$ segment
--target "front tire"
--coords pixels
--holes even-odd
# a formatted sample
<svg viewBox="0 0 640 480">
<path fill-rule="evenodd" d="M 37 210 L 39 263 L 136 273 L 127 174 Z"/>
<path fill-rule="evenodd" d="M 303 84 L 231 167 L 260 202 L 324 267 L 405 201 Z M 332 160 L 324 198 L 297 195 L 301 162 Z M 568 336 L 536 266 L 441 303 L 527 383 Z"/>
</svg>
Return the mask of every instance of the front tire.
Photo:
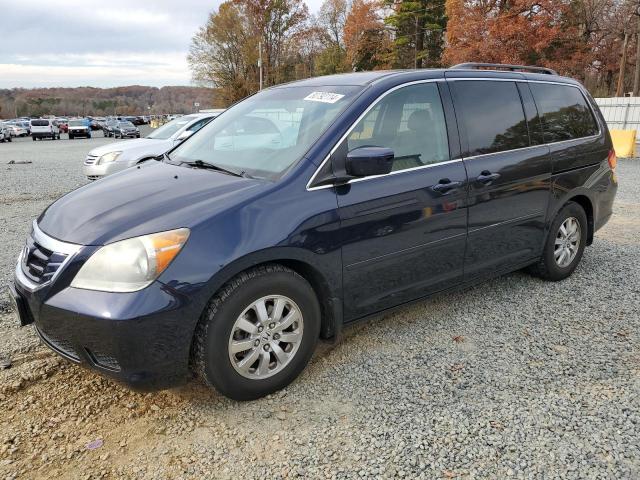
<svg viewBox="0 0 640 480">
<path fill-rule="evenodd" d="M 570 276 L 577 267 L 582 257 L 586 244 L 588 232 L 588 223 L 586 213 L 580 205 L 574 202 L 569 202 L 558 212 L 551 225 L 541 258 L 537 263 L 530 267 L 530 271 L 535 275 L 547 280 L 554 281 L 562 280 Z"/>
<path fill-rule="evenodd" d="M 301 275 L 283 266 L 274 264 L 254 268 L 238 275 L 228 283 L 213 297 L 201 318 L 195 332 L 191 362 L 193 370 L 208 384 L 224 395 L 236 400 L 253 400 L 282 389 L 292 382 L 306 366 L 314 351 L 320 332 L 320 308 L 316 295 L 309 283 Z"/>
</svg>

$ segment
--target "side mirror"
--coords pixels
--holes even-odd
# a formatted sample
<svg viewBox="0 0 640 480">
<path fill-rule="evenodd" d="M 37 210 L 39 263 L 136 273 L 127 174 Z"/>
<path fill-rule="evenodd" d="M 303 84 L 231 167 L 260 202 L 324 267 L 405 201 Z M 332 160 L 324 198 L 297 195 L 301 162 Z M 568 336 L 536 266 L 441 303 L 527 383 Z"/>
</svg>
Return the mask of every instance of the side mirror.
<svg viewBox="0 0 640 480">
<path fill-rule="evenodd" d="M 393 150 L 389 148 L 383 147 L 367 146 L 369 147 L 359 147 L 349 152 L 346 157 L 345 169 L 347 174 L 354 177 L 363 177 L 387 174 L 391 172 L 393 164 L 394 154 Z"/>
<path fill-rule="evenodd" d="M 176 141 L 182 141 L 188 138 L 194 133 L 193 131 L 185 130 L 176 138 Z"/>
</svg>

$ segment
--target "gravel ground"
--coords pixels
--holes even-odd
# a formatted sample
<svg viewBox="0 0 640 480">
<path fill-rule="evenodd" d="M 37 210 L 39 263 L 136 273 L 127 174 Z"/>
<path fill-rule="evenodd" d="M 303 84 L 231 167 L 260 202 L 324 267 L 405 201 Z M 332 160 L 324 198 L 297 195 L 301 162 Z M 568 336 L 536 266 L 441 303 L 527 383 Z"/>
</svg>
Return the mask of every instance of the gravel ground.
<svg viewBox="0 0 640 480">
<path fill-rule="evenodd" d="M 597 235 L 574 276 L 560 283 L 548 283 L 518 272 L 468 290 L 416 304 L 372 322 L 348 329 L 345 340 L 337 346 L 322 345 L 301 377 L 284 391 L 255 402 L 239 403 L 220 397 L 194 382 L 182 388 L 151 394 L 136 394 L 79 367 L 68 364 L 35 343 L 31 329 L 17 329 L 9 315 L 0 313 L 0 355 L 10 356 L 14 365 L 0 374 L 0 478 L 337 478 L 640 478 L 640 339 L 640 160 L 620 160 L 618 170 L 620 185 L 614 218 Z M 22 142 L 0 145 L 0 197 L 0 238 L 6 247 L 0 252 L 1 280 L 6 283 L 31 219 L 60 194 L 83 183 L 79 165 L 90 146 L 109 140 L 95 139 L 88 142 Z M 5 165 L 10 159 L 34 161 L 31 165 Z"/>
</svg>

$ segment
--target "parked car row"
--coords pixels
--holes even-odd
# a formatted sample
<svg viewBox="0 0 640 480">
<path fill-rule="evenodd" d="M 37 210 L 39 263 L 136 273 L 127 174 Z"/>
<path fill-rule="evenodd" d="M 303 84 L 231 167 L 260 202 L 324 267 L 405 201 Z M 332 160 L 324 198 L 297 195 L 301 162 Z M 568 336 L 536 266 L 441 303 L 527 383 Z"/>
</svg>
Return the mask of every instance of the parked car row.
<svg viewBox="0 0 640 480">
<path fill-rule="evenodd" d="M 69 119 L 60 117 L 58 118 L 35 118 L 25 122 L 10 121 L 0 124 L 2 128 L 3 134 L 2 138 L 6 138 L 10 142 L 12 137 L 31 136 L 34 141 L 46 138 L 59 141 L 61 133 L 67 133 L 70 140 L 81 137 L 86 138 L 92 138 L 92 130 L 101 130 L 103 127 L 101 121 L 105 123 L 105 119 L 77 118 Z M 139 131 L 129 122 L 116 122 L 117 127 L 117 134 L 123 138 L 139 136 Z M 118 124 L 125 123 L 121 126 Z"/>
</svg>

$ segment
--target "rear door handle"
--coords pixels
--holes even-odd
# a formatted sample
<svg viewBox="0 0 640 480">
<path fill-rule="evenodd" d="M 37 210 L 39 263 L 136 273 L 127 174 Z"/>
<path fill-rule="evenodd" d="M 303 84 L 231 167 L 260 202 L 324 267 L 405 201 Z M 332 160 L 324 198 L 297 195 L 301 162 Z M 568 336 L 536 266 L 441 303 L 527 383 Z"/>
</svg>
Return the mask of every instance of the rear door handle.
<svg viewBox="0 0 640 480">
<path fill-rule="evenodd" d="M 462 186 L 462 182 L 458 181 L 451 181 L 446 178 L 442 179 L 438 183 L 432 186 L 431 189 L 436 192 L 444 194 L 455 188 Z"/>
<path fill-rule="evenodd" d="M 476 179 L 478 182 L 486 184 L 498 179 L 501 175 L 498 173 L 492 173 L 488 171 L 483 171 Z"/>
</svg>

